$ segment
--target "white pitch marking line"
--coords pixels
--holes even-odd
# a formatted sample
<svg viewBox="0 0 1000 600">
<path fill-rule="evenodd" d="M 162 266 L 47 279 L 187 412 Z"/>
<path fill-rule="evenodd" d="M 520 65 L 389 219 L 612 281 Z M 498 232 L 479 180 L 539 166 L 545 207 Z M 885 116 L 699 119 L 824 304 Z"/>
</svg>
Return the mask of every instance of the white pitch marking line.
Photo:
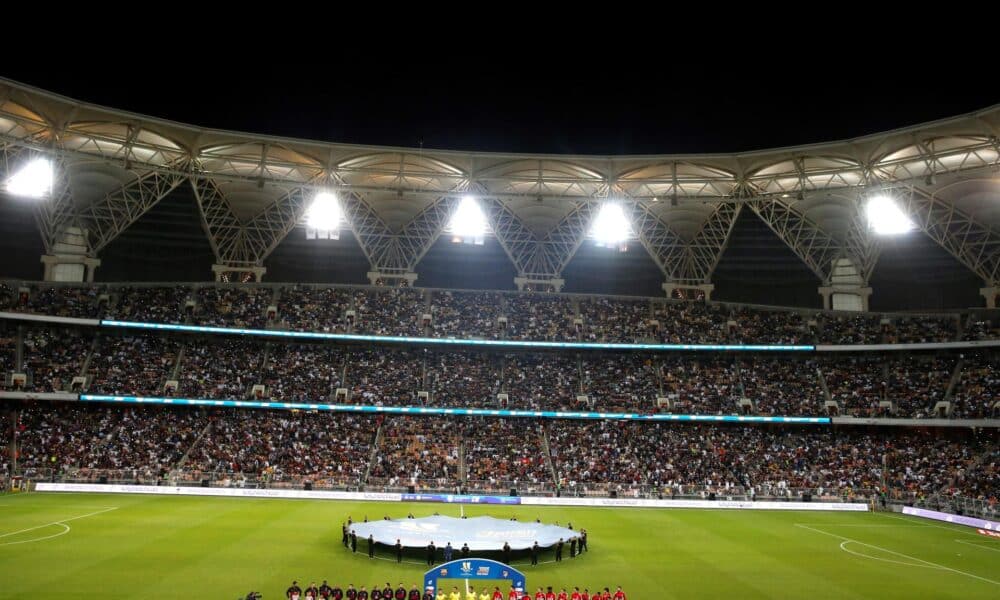
<svg viewBox="0 0 1000 600">
<path fill-rule="evenodd" d="M 996 552 L 1000 552 L 1000 548 L 991 548 L 981 544 L 977 544 L 970 542 L 962 540 L 953 540 L 959 543 L 975 547 L 982 549 Z"/>
<path fill-rule="evenodd" d="M 27 540 L 12 542 L 8 542 L 0 544 L 0 546 L 21 544 L 42 541 L 50 539 L 64 535 L 70 532 L 71 528 L 69 526 L 62 523 L 57 523 L 57 525 L 65 528 L 63 531 L 52 535 L 39 538 L 35 538 Z"/>
<path fill-rule="evenodd" d="M 853 555 L 869 559 L 887 562 L 907 566 L 925 568 L 930 568 L 938 570 L 936 567 L 928 567 L 927 565 L 910 563 L 866 555 L 850 550 L 844 546 L 853 542 L 849 541 L 843 541 L 840 545 L 841 550 Z"/>
<path fill-rule="evenodd" d="M 893 554 L 911 560 L 921 562 L 936 568 L 949 571 L 1000 586 L 999 582 L 935 563 L 900 553 L 884 548 L 855 540 L 836 534 L 834 534 L 802 525 L 796 526 L 807 529 L 817 533 L 844 540 Z"/>
<path fill-rule="evenodd" d="M 5 534 L 0 535 L 0 539 L 14 535 L 54 525 L 61 525 L 67 522 L 84 518 L 116 510 L 119 507 L 113 507 L 79 516 L 57 521 L 34 527 L 28 528 Z"/>
<path fill-rule="evenodd" d="M 809 526 L 811 525 L 827 527 L 831 526 L 840 527 L 871 527 L 894 528 L 923 528 L 934 527 L 931 525 L 918 524 L 910 525 L 883 524 L 879 525 L 857 524 L 822 523 L 817 524 L 813 523 L 801 524 L 796 522 L 796 525 Z"/>
</svg>

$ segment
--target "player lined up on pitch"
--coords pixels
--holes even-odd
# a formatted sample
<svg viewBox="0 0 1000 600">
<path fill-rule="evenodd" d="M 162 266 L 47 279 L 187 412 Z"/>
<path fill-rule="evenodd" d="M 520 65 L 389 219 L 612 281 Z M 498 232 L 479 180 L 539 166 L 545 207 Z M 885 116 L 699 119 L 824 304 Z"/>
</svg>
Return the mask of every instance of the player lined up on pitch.
<svg viewBox="0 0 1000 600">
<path fill-rule="evenodd" d="M 436 596 L 429 587 L 422 593 L 414 583 L 408 591 L 401 582 L 394 589 L 388 581 L 382 586 L 375 584 L 369 592 L 364 585 L 356 588 L 350 583 L 345 590 L 336 585 L 330 586 L 326 580 L 319 586 L 312 582 L 304 591 L 295 580 L 286 591 L 286 599 L 292 600 L 494 600 L 509 600 L 627 600 L 627 596 L 619 585 L 613 593 L 608 587 L 596 588 L 593 593 L 587 588 L 574 587 L 571 593 L 565 587 L 556 593 L 551 585 L 545 588 L 539 587 L 533 596 L 528 592 L 512 587 L 505 593 L 496 585 L 491 592 L 487 586 L 483 586 L 478 592 L 474 586 L 469 586 L 464 594 L 459 591 L 457 586 L 453 586 L 450 592 L 443 589 L 437 591 Z"/>
</svg>

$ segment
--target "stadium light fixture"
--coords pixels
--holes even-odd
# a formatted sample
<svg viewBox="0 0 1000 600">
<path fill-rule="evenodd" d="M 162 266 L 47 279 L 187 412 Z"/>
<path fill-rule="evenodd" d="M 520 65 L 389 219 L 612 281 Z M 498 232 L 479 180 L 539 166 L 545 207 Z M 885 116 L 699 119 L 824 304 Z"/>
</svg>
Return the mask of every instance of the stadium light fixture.
<svg viewBox="0 0 1000 600">
<path fill-rule="evenodd" d="M 7 180 L 6 185 L 7 191 L 14 195 L 36 198 L 43 198 L 49 195 L 52 191 L 54 175 L 51 160 L 40 158 L 30 162 Z"/>
<path fill-rule="evenodd" d="M 456 243 L 464 242 L 482 245 L 487 228 L 486 219 L 476 199 L 471 196 L 463 196 L 449 223 L 449 229 L 453 235 L 452 241 Z"/>
<path fill-rule="evenodd" d="M 307 230 L 307 239 L 339 239 L 339 228 L 342 216 L 341 210 L 336 196 L 330 192 L 323 191 L 316 194 L 307 212 L 306 220 Z"/>
<path fill-rule="evenodd" d="M 613 202 L 606 202 L 601 208 L 593 224 L 590 234 L 596 239 L 598 246 L 611 248 L 616 247 L 623 251 L 626 247 L 626 243 L 631 233 L 631 228 L 620 204 Z"/>
<path fill-rule="evenodd" d="M 914 224 L 900 209 L 894 199 L 887 195 L 878 195 L 871 198 L 866 205 L 866 213 L 870 227 L 879 235 L 897 235 L 910 232 L 915 228 Z"/>
</svg>

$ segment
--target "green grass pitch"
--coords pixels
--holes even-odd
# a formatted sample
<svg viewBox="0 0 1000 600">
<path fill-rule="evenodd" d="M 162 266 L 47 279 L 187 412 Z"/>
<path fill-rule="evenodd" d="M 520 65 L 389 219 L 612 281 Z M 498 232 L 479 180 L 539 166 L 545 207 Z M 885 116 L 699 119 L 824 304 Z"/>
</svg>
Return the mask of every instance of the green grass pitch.
<svg viewBox="0 0 1000 600">
<path fill-rule="evenodd" d="M 423 565 L 368 559 L 362 550 L 354 556 L 340 544 L 340 524 L 348 517 L 378 519 L 384 516 L 459 514 L 459 506 L 438 504 L 352 503 L 330 501 L 40 493 L 0 496 L 0 598 L 238 598 L 255 588 L 267 599 L 282 598 L 292 578 L 304 585 L 325 579 L 343 584 L 420 583 Z M 887 514 L 713 510 L 465 506 L 466 514 L 566 523 L 588 528 L 591 550 L 586 554 L 558 565 L 523 566 L 530 591 L 538 585 L 596 587 L 623 585 L 631 600 L 683 598 L 1000 598 L 1000 541 L 979 536 L 973 529 Z"/>
</svg>

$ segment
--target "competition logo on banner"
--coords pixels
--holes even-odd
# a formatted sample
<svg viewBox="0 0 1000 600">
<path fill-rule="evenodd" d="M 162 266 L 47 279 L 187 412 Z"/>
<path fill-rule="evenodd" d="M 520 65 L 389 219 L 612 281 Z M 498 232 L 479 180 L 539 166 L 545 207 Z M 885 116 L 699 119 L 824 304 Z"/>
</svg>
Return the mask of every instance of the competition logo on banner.
<svg viewBox="0 0 1000 600">
<path fill-rule="evenodd" d="M 425 575 L 425 589 L 434 591 L 439 588 L 438 579 L 500 579 L 509 580 L 514 588 L 519 591 L 525 589 L 525 575 L 510 566 L 494 560 L 473 558 L 452 561 L 429 571 Z"/>
<path fill-rule="evenodd" d="M 456 495 L 452 494 L 401 494 L 401 501 L 434 502 L 452 503 L 469 504 L 492 504 L 517 505 L 521 503 L 521 497 L 501 496 Z"/>
</svg>

